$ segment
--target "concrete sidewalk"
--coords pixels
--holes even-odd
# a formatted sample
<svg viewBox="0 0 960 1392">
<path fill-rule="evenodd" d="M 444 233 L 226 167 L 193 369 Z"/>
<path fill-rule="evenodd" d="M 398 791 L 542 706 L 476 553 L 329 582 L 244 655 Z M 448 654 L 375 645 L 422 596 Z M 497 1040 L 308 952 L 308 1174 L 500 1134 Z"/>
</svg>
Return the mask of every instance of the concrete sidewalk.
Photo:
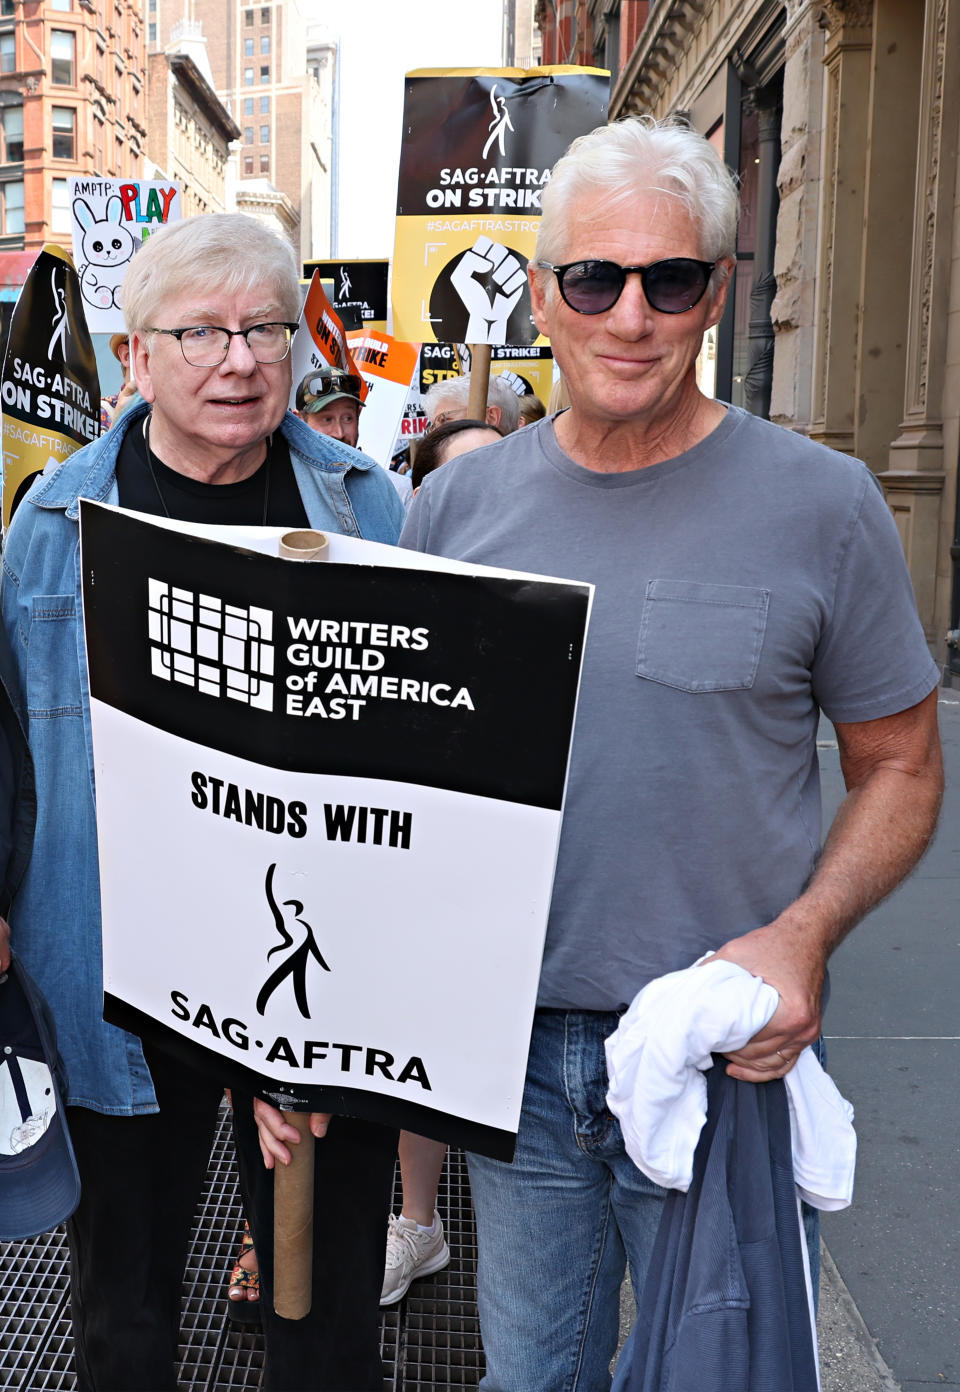
<svg viewBox="0 0 960 1392">
<path fill-rule="evenodd" d="M 823 1215 L 822 1232 L 841 1283 L 837 1311 L 841 1341 L 846 1290 L 879 1352 L 878 1376 L 889 1379 L 863 1387 L 895 1388 L 960 1387 L 960 1111 L 956 1079 L 960 1073 L 960 919 L 960 693 L 941 690 L 939 708 L 947 776 L 947 791 L 939 828 L 928 853 L 912 876 L 852 933 L 831 961 L 832 995 L 825 1022 L 829 1069 L 840 1089 L 855 1107 L 859 1146 L 856 1190 L 850 1210 Z M 826 822 L 843 795 L 833 731 L 823 727 L 820 747 Z M 831 1345 L 835 1324 L 833 1280 L 826 1281 L 824 1317 L 830 1324 L 823 1354 L 826 1388 L 860 1386 L 843 1378 L 831 1385 Z"/>
<path fill-rule="evenodd" d="M 829 1251 L 822 1245 L 820 1296 L 818 1316 L 818 1333 L 821 1375 L 821 1392 L 900 1392 L 900 1386 L 883 1360 Z"/>
</svg>

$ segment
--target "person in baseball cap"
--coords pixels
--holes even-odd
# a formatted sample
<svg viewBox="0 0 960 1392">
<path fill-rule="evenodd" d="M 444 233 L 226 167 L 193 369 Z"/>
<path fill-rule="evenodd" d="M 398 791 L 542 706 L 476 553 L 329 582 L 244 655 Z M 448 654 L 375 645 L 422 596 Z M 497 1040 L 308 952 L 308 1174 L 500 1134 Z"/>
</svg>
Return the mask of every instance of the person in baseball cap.
<svg viewBox="0 0 960 1392">
<path fill-rule="evenodd" d="M 101 433 L 105 433 L 138 395 L 138 388 L 133 378 L 130 363 L 130 350 L 129 337 L 126 332 L 118 332 L 111 335 L 109 342 L 110 351 L 120 365 L 123 372 L 123 382 L 119 392 L 101 398 Z"/>
<path fill-rule="evenodd" d="M 296 412 L 314 430 L 340 440 L 355 448 L 359 437 L 359 414 L 362 407 L 363 380 L 359 375 L 334 366 L 328 366 L 308 372 L 299 385 L 296 395 Z"/>
<path fill-rule="evenodd" d="M 53 1229 L 72 1215 L 80 1198 L 80 1180 L 65 1117 L 66 1074 L 58 1049 L 54 1022 L 44 997 L 15 954 L 11 952 L 9 967 L 0 974 L 0 1241 L 20 1241 Z"/>
</svg>

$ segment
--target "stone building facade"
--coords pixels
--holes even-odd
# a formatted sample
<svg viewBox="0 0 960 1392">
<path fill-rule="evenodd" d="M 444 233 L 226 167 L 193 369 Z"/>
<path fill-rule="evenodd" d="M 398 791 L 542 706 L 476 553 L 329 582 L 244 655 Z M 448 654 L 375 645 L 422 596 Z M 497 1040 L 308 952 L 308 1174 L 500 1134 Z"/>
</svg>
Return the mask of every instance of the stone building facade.
<svg viewBox="0 0 960 1392">
<path fill-rule="evenodd" d="M 86 175 L 140 177 L 146 143 L 145 36 L 139 3 L 121 0 L 0 0 L 0 251 L 39 249 L 49 239 L 70 247 L 69 177 Z"/>
<path fill-rule="evenodd" d="M 572 0 L 573 61 L 612 59 L 611 119 L 630 113 L 685 114 L 741 176 L 744 206 L 735 289 L 716 341 L 716 394 L 865 460 L 880 479 L 901 533 L 925 630 L 940 659 L 960 663 L 945 635 L 960 626 L 960 540 L 956 482 L 960 441 L 960 226 L 957 169 L 960 146 L 960 0 L 649 0 Z M 611 41 L 639 18 L 643 20 L 630 51 Z"/>
<path fill-rule="evenodd" d="M 149 52 L 167 50 L 177 27 L 186 22 L 199 25 L 206 40 L 215 92 L 240 130 L 238 201 L 248 180 L 252 204 L 260 206 L 265 181 L 284 198 L 298 220 L 294 244 L 302 259 L 329 254 L 332 194 L 330 146 L 332 114 L 330 96 L 307 64 L 308 43 L 307 22 L 301 0 L 265 0 L 251 5 L 232 0 L 147 0 Z"/>
<path fill-rule="evenodd" d="M 527 69 L 541 65 L 542 32 L 535 21 L 536 0 L 504 0 L 504 11 L 502 53 L 502 62 L 505 67 L 518 67 Z"/>
<path fill-rule="evenodd" d="M 182 217 L 232 211 L 227 202 L 227 166 L 232 154 L 234 161 L 241 132 L 216 95 L 201 66 L 191 54 L 174 46 L 168 52 L 151 54 L 148 59 L 148 123 L 147 154 L 154 167 L 150 174 L 179 182 L 181 190 Z"/>
</svg>

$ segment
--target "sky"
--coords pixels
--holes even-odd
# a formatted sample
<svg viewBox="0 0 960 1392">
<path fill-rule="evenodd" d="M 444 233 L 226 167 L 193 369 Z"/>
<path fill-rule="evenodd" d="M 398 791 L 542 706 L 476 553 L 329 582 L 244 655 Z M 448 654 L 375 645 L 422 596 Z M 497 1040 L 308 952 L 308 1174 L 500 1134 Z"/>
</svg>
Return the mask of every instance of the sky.
<svg viewBox="0 0 960 1392">
<path fill-rule="evenodd" d="M 311 12 L 340 37 L 340 212 L 337 256 L 353 258 L 392 257 L 396 199 L 396 175 L 401 135 L 404 73 L 418 68 L 501 67 L 503 0 L 348 0 L 335 6 L 326 0 L 316 0 Z"/>
</svg>

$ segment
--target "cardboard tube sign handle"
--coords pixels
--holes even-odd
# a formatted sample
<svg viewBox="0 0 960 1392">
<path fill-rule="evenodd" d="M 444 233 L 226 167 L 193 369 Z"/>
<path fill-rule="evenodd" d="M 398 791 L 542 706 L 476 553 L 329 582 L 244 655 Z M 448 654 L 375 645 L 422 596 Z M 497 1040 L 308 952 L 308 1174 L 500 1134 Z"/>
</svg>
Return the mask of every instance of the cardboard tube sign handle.
<svg viewBox="0 0 960 1392">
<path fill-rule="evenodd" d="M 470 388 L 468 402 L 468 418 L 484 421 L 486 417 L 490 372 L 491 352 L 489 344 L 471 346 L 471 361 Z"/>
<path fill-rule="evenodd" d="M 274 1183 L 274 1308 L 277 1315 L 292 1320 L 302 1319 L 310 1312 L 312 1301 L 312 1280 L 314 1193 L 314 1137 L 309 1128 L 310 1114 L 283 1111 L 283 1119 L 300 1132 L 300 1143 L 289 1146 L 292 1158 L 288 1167 L 276 1163 Z"/>
<path fill-rule="evenodd" d="M 329 555 L 329 543 L 325 533 L 314 530 L 296 530 L 284 534 L 279 540 L 278 554 L 282 558 L 300 561 L 327 560 Z"/>
</svg>

